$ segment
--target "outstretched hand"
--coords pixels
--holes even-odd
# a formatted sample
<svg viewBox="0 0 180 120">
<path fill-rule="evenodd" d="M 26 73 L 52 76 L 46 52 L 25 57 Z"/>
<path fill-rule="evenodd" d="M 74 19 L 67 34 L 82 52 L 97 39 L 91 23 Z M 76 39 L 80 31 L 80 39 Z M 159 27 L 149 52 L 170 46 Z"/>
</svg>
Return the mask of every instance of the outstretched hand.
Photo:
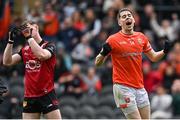
<svg viewBox="0 0 180 120">
<path fill-rule="evenodd" d="M 164 50 L 162 51 L 166 54 L 168 54 L 171 49 L 173 45 L 173 42 L 167 39 L 167 37 L 165 37 Z"/>
</svg>

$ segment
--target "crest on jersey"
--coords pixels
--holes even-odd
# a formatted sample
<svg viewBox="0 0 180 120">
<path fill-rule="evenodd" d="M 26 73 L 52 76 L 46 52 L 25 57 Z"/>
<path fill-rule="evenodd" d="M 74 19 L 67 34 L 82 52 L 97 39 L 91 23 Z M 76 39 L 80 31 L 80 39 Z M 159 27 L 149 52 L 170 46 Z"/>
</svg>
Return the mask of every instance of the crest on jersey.
<svg viewBox="0 0 180 120">
<path fill-rule="evenodd" d="M 130 98 L 129 97 L 125 97 L 124 99 L 126 103 L 130 103 Z"/>
<path fill-rule="evenodd" d="M 23 101 L 23 107 L 26 107 L 27 105 L 27 101 Z"/>
<path fill-rule="evenodd" d="M 139 44 L 142 44 L 142 40 L 143 39 L 139 38 L 137 40 Z"/>
</svg>

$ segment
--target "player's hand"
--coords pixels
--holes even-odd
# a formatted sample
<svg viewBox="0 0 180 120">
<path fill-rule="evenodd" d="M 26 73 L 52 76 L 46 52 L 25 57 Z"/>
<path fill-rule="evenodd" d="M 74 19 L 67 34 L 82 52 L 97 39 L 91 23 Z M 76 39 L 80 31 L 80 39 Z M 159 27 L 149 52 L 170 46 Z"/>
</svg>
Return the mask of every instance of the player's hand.
<svg viewBox="0 0 180 120">
<path fill-rule="evenodd" d="M 166 54 L 171 50 L 173 43 L 166 38 L 168 37 L 165 37 L 164 50 L 162 51 Z"/>
<path fill-rule="evenodd" d="M 27 39 L 32 38 L 32 28 L 31 28 L 26 24 L 21 26 L 20 27 L 19 29 L 21 30 L 21 31 L 26 40 L 29 40 Z"/>
<path fill-rule="evenodd" d="M 9 33 L 9 38 L 8 43 L 13 44 L 15 40 L 20 33 L 20 30 L 16 27 L 13 28 L 12 27 Z"/>
</svg>

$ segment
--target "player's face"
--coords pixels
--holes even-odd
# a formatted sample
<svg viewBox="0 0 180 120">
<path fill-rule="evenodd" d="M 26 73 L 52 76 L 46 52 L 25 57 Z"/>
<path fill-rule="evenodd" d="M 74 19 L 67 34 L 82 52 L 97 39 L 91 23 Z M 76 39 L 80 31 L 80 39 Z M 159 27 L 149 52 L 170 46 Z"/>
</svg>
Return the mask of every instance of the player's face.
<svg viewBox="0 0 180 120">
<path fill-rule="evenodd" d="M 124 11 L 120 13 L 120 16 L 118 20 L 118 24 L 122 27 L 122 29 L 128 30 L 132 30 L 134 26 L 135 21 L 133 15 L 132 16 L 131 12 L 127 11 Z"/>
<path fill-rule="evenodd" d="M 38 28 L 37 24 L 29 24 L 28 22 L 28 27 L 32 29 L 32 36 L 36 36 L 38 32 Z"/>
</svg>

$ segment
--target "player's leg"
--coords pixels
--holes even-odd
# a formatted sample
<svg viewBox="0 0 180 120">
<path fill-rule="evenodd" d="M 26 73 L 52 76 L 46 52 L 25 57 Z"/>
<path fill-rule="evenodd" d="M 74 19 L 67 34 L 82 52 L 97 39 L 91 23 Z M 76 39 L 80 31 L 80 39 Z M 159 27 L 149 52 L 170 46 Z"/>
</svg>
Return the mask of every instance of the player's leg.
<svg viewBox="0 0 180 120">
<path fill-rule="evenodd" d="M 40 113 L 23 113 L 22 119 L 40 119 Z"/>
<path fill-rule="evenodd" d="M 148 95 L 145 89 L 143 88 L 144 89 L 140 89 L 136 91 L 136 96 L 137 94 L 136 99 L 136 100 L 139 111 L 140 114 L 142 119 L 150 119 L 150 104 L 149 100 Z"/>
<path fill-rule="evenodd" d="M 135 101 L 136 97 L 134 94 L 135 92 L 136 91 L 128 87 L 122 85 L 116 84 L 114 84 L 113 87 L 113 91 L 114 97 L 117 107 L 119 107 L 122 111 L 128 120 L 129 119 L 141 119 L 141 117 L 137 107 L 136 100 Z"/>
<path fill-rule="evenodd" d="M 45 114 L 44 115 L 46 119 L 61 119 L 61 117 L 60 110 L 58 109 L 56 110 L 55 110 Z"/>
<path fill-rule="evenodd" d="M 61 119 L 61 116 L 58 104 L 59 104 L 59 103 L 54 90 L 44 96 L 42 96 L 39 100 L 40 105 L 41 103 L 41 109 L 43 113 L 45 118 L 50 119 Z"/>
<path fill-rule="evenodd" d="M 142 119 L 150 119 L 150 105 L 148 105 L 142 108 L 139 108 L 139 112 L 141 116 Z"/>
<path fill-rule="evenodd" d="M 126 115 L 126 118 L 129 119 L 141 119 L 140 113 L 139 112 L 137 108 L 135 111 L 131 113 Z"/>
<path fill-rule="evenodd" d="M 41 114 L 39 106 L 37 102 L 37 99 L 33 98 L 34 99 L 30 98 L 24 98 L 23 105 L 23 111 L 22 118 L 25 119 L 39 119 L 40 117 L 40 112 Z"/>
</svg>

